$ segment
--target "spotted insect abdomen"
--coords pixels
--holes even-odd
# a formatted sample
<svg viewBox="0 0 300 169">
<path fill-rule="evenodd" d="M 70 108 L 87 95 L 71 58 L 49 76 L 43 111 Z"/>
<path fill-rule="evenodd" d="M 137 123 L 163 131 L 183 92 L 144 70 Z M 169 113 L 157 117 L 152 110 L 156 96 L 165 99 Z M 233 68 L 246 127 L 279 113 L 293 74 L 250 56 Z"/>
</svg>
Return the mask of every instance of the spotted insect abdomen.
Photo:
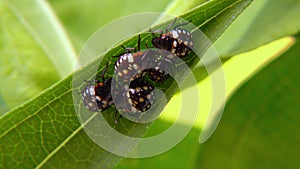
<svg viewBox="0 0 300 169">
<path fill-rule="evenodd" d="M 100 82 L 96 84 L 91 84 L 86 86 L 85 88 L 81 93 L 83 102 L 86 108 L 91 111 L 96 112 L 105 110 L 109 106 L 113 104 L 111 92 L 110 87 L 111 89 L 111 81 L 112 79 L 111 78 L 104 82 Z"/>
<path fill-rule="evenodd" d="M 120 77 L 124 82 L 128 82 L 135 79 L 140 77 L 143 69 L 142 68 L 139 59 L 136 58 L 138 57 L 136 53 L 127 53 L 123 55 L 122 55 L 115 64 L 115 72 L 119 79 Z"/>
<path fill-rule="evenodd" d="M 152 92 L 153 90 L 153 86 L 150 85 L 145 83 L 142 83 L 137 86 L 129 88 L 127 95 L 127 98 L 129 103 L 132 107 L 133 112 L 144 112 L 151 108 L 151 104 L 152 105 L 154 100 L 154 96 Z"/>
<path fill-rule="evenodd" d="M 152 43 L 156 48 L 163 49 L 170 52 L 175 55 L 181 57 L 183 57 L 187 55 L 191 52 L 191 48 L 193 47 L 193 39 L 191 33 L 184 29 L 176 28 L 164 34 L 162 34 L 158 37 L 154 37 L 152 40 Z"/>
<path fill-rule="evenodd" d="M 189 54 L 193 45 L 193 40 L 192 36 L 189 31 L 188 31 L 184 29 L 176 28 L 176 29 L 171 31 L 171 33 L 174 39 L 172 46 L 171 52 L 176 55 L 182 57 Z"/>
</svg>

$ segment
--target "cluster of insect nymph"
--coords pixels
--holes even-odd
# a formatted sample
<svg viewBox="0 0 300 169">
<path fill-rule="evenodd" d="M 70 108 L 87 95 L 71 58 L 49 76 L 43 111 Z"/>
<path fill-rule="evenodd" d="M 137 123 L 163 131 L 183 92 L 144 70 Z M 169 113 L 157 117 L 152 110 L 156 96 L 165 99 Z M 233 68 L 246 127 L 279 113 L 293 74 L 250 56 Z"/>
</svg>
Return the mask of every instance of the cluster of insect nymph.
<svg viewBox="0 0 300 169">
<path fill-rule="evenodd" d="M 166 80 L 170 76 L 166 71 L 162 70 L 165 67 L 172 65 L 173 58 L 177 57 L 181 58 L 185 57 L 191 53 L 191 48 L 193 45 L 193 38 L 190 32 L 184 29 L 180 28 L 190 22 L 175 25 L 176 19 L 167 26 L 165 32 L 161 30 L 154 30 L 156 31 L 148 30 L 153 34 L 152 43 L 152 47 L 151 49 L 145 44 L 148 49 L 141 51 L 140 48 L 140 35 L 138 35 L 138 40 L 137 49 L 135 48 L 123 47 L 125 52 L 117 56 L 112 56 L 118 58 L 114 65 L 114 73 L 116 76 L 116 85 L 118 90 L 124 90 L 124 92 L 113 92 L 111 87 L 113 79 L 111 78 L 105 78 L 105 74 L 108 69 L 108 63 L 102 72 L 101 80 L 97 80 L 92 83 L 90 82 L 81 92 L 83 103 L 88 110 L 94 112 L 100 112 L 106 109 L 114 103 L 119 105 L 118 110 L 132 115 L 138 117 L 142 113 L 150 109 L 155 99 L 154 88 L 154 84 L 160 83 Z M 143 78 L 146 74 L 151 79 L 152 83 L 150 83 Z M 118 103 L 112 98 L 112 93 L 117 95 L 113 98 L 118 98 Z"/>
</svg>

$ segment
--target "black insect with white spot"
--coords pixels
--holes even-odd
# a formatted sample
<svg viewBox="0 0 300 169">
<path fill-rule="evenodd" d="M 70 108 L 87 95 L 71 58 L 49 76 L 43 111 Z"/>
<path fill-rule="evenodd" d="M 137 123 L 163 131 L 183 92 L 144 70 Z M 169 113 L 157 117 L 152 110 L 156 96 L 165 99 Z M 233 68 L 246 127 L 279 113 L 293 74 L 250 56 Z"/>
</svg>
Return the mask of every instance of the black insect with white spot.
<svg viewBox="0 0 300 169">
<path fill-rule="evenodd" d="M 175 23 L 177 18 L 175 18 L 173 22 L 168 26 L 167 27 L 165 33 L 164 33 L 160 30 L 153 31 L 152 33 L 154 37 L 153 39 L 152 37 L 152 44 L 157 48 L 166 50 L 179 57 L 183 57 L 189 54 L 193 45 L 193 39 L 192 34 L 188 31 L 178 27 L 186 25 L 190 22 L 177 25 L 170 32 L 169 30 Z M 155 33 L 161 33 L 159 37 L 155 37 Z"/>
<path fill-rule="evenodd" d="M 176 73 L 173 71 L 177 68 L 174 68 L 175 60 L 175 56 L 172 54 L 168 52 L 161 50 L 157 50 L 156 54 L 155 59 L 156 60 L 152 61 L 152 68 L 146 71 L 150 74 L 149 75 L 151 80 L 157 83 L 166 80 L 170 75 L 168 74 L 171 73 Z M 169 73 L 168 73 L 165 71 L 163 70 L 167 70 Z"/>
<path fill-rule="evenodd" d="M 122 116 L 130 118 L 133 117 L 137 119 L 138 120 L 140 120 L 142 115 L 150 109 L 153 104 L 155 100 L 154 86 L 149 83 L 141 78 L 139 78 L 134 80 L 130 82 L 129 88 L 124 88 L 116 94 L 114 99 L 114 103 L 116 107 Z"/>
<path fill-rule="evenodd" d="M 147 67 L 146 64 L 149 63 L 149 59 L 151 59 L 151 50 L 141 51 L 140 50 L 140 34 L 138 37 L 138 49 L 132 48 L 126 48 L 122 46 L 126 51 L 126 53 L 120 55 L 119 59 L 115 62 L 115 73 L 119 79 L 121 78 L 123 82 L 127 83 L 143 76 L 145 73 L 143 70 Z"/>
<path fill-rule="evenodd" d="M 127 52 L 121 55 L 115 63 L 115 73 L 117 77 L 116 82 L 118 90 L 117 96 L 115 102 L 119 107 L 121 111 L 134 116 L 138 117 L 141 113 L 146 111 L 151 108 L 151 106 L 154 100 L 154 95 L 152 92 L 154 88 L 151 84 L 147 82 L 143 79 L 144 75 L 148 73 L 151 65 L 151 60 L 155 60 L 154 54 L 155 55 L 157 54 L 154 50 L 148 49 L 144 51 L 140 51 L 140 36 L 139 34 L 138 39 L 137 49 L 133 48 L 127 48 L 123 47 Z"/>
<path fill-rule="evenodd" d="M 154 88 L 152 85 L 144 81 L 139 80 L 141 79 L 137 79 L 133 81 L 132 81 L 126 95 L 128 102 L 131 107 L 126 109 L 132 113 L 139 113 L 144 112 L 151 108 L 152 103 L 153 104 L 155 97 L 153 92 L 152 92 Z"/>
<path fill-rule="evenodd" d="M 148 71 L 150 76 L 151 80 L 157 83 L 165 80 L 170 76 L 168 73 L 162 70 L 157 67 L 155 68 L 148 69 L 150 70 Z"/>
<path fill-rule="evenodd" d="M 91 84 L 87 85 L 83 91 L 81 92 L 82 96 L 82 100 L 86 108 L 91 111 L 96 112 L 105 110 L 109 106 L 113 104 L 113 102 L 111 92 L 111 86 L 112 78 L 105 80 L 104 75 L 108 68 L 108 66 L 107 64 L 104 70 L 103 70 L 101 78 L 102 78 L 102 82 L 101 82 L 97 80 L 95 84 Z"/>
</svg>

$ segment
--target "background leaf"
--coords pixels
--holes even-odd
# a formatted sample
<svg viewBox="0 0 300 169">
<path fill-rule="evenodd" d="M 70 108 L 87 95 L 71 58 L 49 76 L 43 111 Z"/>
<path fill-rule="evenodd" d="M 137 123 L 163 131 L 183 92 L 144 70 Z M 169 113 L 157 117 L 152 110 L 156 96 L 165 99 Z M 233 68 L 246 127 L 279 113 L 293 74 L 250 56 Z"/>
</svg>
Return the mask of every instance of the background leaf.
<svg viewBox="0 0 300 169">
<path fill-rule="evenodd" d="M 162 12 L 171 0 L 163 0 L 165 1 L 157 0 L 146 1 L 134 0 L 127 1 L 115 0 L 109 0 L 111 1 L 103 0 L 63 0 L 65 1 L 57 0 L 50 0 L 51 4 L 64 25 L 66 30 L 70 35 L 71 39 L 75 46 L 77 51 L 79 52 L 86 41 L 102 26 L 106 24 L 115 19 L 126 16 L 132 14 L 142 12 Z M 115 9 L 121 5 L 122 7 Z"/>
<path fill-rule="evenodd" d="M 209 0 L 189 0 L 185 1 L 179 0 L 173 0 L 168 6 L 165 10 L 164 12 L 171 15 L 178 15 L 183 13 L 195 7 L 208 1 Z"/>
<path fill-rule="evenodd" d="M 76 63 L 76 55 L 70 42 L 68 38 L 52 10 L 48 5 L 46 1 L 35 0 L 28 2 L 29 1 L 9 0 L 10 1 L 5 0 L 7 5 L 18 18 L 19 21 L 34 39 L 43 51 L 54 66 L 62 78 L 71 73 L 72 73 Z M 44 31 L 47 30 L 47 33 Z"/>
<path fill-rule="evenodd" d="M 80 89 L 71 87 L 72 76 L 69 76 L 42 94 L 18 108 L 8 113 L 0 118 L 0 133 L 1 159 L 4 167 L 16 166 L 21 165 L 29 168 L 36 167 L 50 167 L 59 168 L 82 167 L 86 168 L 95 167 L 113 167 L 120 158 L 101 149 L 94 143 L 89 138 L 83 130 L 76 117 L 74 110 L 72 99 L 72 90 L 80 91 Z M 202 25 L 208 35 L 213 41 L 223 32 L 226 27 L 221 26 L 228 26 L 232 21 L 251 1 L 240 1 L 233 0 L 229 1 L 213 1 L 197 8 L 182 16 L 186 19 L 192 19 L 195 24 L 199 26 Z M 122 118 L 115 129 L 122 133 L 131 136 L 141 136 L 145 131 L 147 125 L 132 123 Z M 98 67 L 97 60 L 81 70 L 77 72 L 82 79 L 86 79 L 87 73 L 96 66 Z M 102 113 L 110 124 L 114 125 L 114 108 L 112 107 Z M 105 59 L 109 60 L 113 54 L 120 52 L 121 47 L 117 46 L 105 54 Z M 133 38 L 123 43 L 124 46 L 134 46 L 135 39 Z M 103 68 L 104 62 L 99 70 Z M 220 25 L 215 29 L 218 24 Z"/>
<path fill-rule="evenodd" d="M 198 157 L 197 168 L 228 168 L 232 169 L 237 168 L 270 168 L 274 169 L 287 168 L 299 168 L 298 157 L 300 148 L 299 144 L 300 138 L 298 134 L 300 119 L 298 113 L 300 109 L 298 102 L 300 95 L 298 88 L 299 81 L 298 74 L 299 70 L 297 64 L 299 60 L 300 50 L 299 36 L 296 44 L 285 53 L 262 70 L 236 92 L 229 101 L 225 109 L 222 120 L 218 128 L 212 137 L 207 142 L 203 144 Z"/>
<path fill-rule="evenodd" d="M 273 41 L 278 39 L 289 35 L 293 35 L 300 31 L 300 24 L 299 20 L 300 16 L 300 1 L 296 0 L 258 0 L 253 2 L 229 28 L 218 40 L 215 44 L 215 47 L 220 55 L 220 56 L 224 58 L 233 56 L 237 54 L 251 50 L 256 48 L 262 45 Z"/>
<path fill-rule="evenodd" d="M 233 23 L 216 42 L 214 45 L 215 48 L 219 54 L 223 62 L 225 62 L 232 57 L 238 54 L 252 50 L 260 46 L 289 35 L 294 35 L 300 30 L 300 26 L 298 20 L 300 16 L 300 5 L 299 1 L 295 0 L 280 1 L 280 0 L 262 0 L 258 1 L 254 1 Z M 207 76 L 206 70 L 200 62 L 193 71 L 197 76 L 197 81 L 200 81 Z M 211 62 L 212 66 L 216 61 L 212 60 Z"/>
<path fill-rule="evenodd" d="M 0 115 L 5 113 L 5 112 L 31 98 L 50 86 L 60 79 L 60 74 L 55 67 L 52 62 L 40 45 L 47 45 L 46 42 L 42 44 L 36 41 L 28 31 L 28 30 L 24 24 L 31 27 L 23 14 L 18 12 L 14 5 L 11 5 L 12 1 L 0 1 L 0 57 L 0 84 L 1 88 L 0 93 L 2 99 L 2 103 Z M 40 6 L 27 6 L 25 10 L 31 11 L 35 11 L 35 14 L 39 16 L 45 16 L 46 14 L 40 10 L 34 10 Z M 49 32 L 49 36 L 56 37 L 56 32 Z M 42 24 L 40 20 L 36 20 L 36 24 Z M 42 32 L 36 32 L 37 36 Z M 49 24 L 44 26 L 50 27 Z"/>
</svg>

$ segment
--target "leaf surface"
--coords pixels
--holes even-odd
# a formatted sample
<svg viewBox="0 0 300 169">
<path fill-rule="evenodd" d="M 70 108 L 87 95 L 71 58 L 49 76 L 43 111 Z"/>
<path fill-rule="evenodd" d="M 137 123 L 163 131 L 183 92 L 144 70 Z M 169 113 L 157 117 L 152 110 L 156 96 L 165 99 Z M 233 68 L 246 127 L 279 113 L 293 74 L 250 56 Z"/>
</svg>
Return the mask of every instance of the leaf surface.
<svg viewBox="0 0 300 169">
<path fill-rule="evenodd" d="M 289 168 L 293 169 L 299 168 L 299 164 L 298 160 L 300 148 L 299 144 L 300 138 L 298 133 L 300 121 L 299 115 L 300 107 L 298 103 L 300 96 L 298 88 L 300 82 L 298 76 L 299 68 L 298 66 L 300 51 L 299 35 L 295 44 L 285 53 L 259 72 L 236 92 L 229 101 L 226 107 L 221 121 L 215 133 L 203 146 L 199 152 L 197 168 L 222 168 L 226 169 L 245 168 L 260 168 L 271 169 Z"/>
<path fill-rule="evenodd" d="M 31 33 L 34 32 L 36 36 L 42 35 L 43 36 L 47 35 L 52 38 L 56 37 L 56 32 L 48 32 L 46 35 L 45 32 L 35 32 L 33 29 L 34 25 L 31 25 L 29 21 L 26 20 L 26 16 L 15 6 L 13 2 L 18 3 L 18 2 L 23 3 L 26 1 L 0 1 L 0 56 L 0 84 L 1 88 L 0 90 L 1 106 L 0 115 L 29 99 L 35 96 L 59 80 L 61 77 L 59 72 L 43 49 L 43 47 L 48 45 L 48 41 L 42 43 L 37 41 Z M 35 11 L 36 16 L 45 16 L 47 13 L 40 9 L 42 5 L 44 1 L 32 1 L 34 5 L 30 6 L 27 2 L 22 10 L 29 10 L 26 12 Z M 38 25 L 43 24 L 41 20 L 34 18 L 30 22 Z M 57 49 L 64 48 L 58 45 Z M 57 59 L 62 56 L 57 54 Z M 52 27 L 49 24 L 44 26 Z"/>
<path fill-rule="evenodd" d="M 299 20 L 300 16 L 300 1 L 296 0 L 261 0 L 257 1 L 254 1 L 228 29 L 218 40 L 215 45 L 216 48 L 222 58 L 225 58 L 254 49 L 260 46 L 286 36 L 293 35 L 300 31 L 300 24 Z"/>
</svg>

